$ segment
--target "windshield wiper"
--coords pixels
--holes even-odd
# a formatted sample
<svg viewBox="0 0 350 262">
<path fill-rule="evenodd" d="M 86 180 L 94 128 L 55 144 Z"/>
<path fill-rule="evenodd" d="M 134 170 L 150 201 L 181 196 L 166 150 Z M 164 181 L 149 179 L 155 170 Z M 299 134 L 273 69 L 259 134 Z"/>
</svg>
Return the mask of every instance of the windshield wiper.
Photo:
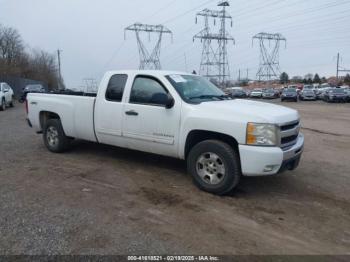
<svg viewBox="0 0 350 262">
<path fill-rule="evenodd" d="M 188 99 L 207 99 L 216 98 L 220 100 L 224 100 L 230 98 L 230 96 L 226 95 L 203 95 L 199 96 L 191 97 Z"/>
</svg>

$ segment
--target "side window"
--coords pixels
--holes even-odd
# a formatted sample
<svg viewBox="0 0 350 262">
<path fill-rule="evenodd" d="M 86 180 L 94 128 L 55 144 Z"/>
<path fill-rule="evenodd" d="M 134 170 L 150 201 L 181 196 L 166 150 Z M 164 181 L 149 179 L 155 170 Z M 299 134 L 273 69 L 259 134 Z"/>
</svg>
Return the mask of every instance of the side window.
<svg viewBox="0 0 350 262">
<path fill-rule="evenodd" d="M 117 74 L 119 75 L 113 75 L 110 80 L 106 91 L 106 96 L 105 96 L 107 100 L 117 102 L 121 102 L 123 95 L 123 94 L 127 79 L 127 75 Z"/>
<path fill-rule="evenodd" d="M 130 99 L 130 103 L 141 104 L 145 104 L 156 105 L 160 106 L 164 105 L 164 98 L 168 96 L 168 93 L 159 81 L 149 77 L 140 76 L 135 79 L 131 90 Z"/>
</svg>

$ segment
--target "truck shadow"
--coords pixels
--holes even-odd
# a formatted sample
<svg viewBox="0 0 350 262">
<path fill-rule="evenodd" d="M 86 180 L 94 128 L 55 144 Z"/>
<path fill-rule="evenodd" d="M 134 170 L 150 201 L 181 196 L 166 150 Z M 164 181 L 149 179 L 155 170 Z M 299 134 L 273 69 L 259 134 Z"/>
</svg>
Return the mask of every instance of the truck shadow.
<svg viewBox="0 0 350 262">
<path fill-rule="evenodd" d="M 191 182 L 187 173 L 185 161 L 169 157 L 122 148 L 106 145 L 93 143 L 80 140 L 78 140 L 73 142 L 72 148 L 69 154 L 89 157 L 103 160 L 104 161 L 112 161 L 116 160 L 125 162 L 131 166 L 141 166 L 145 168 L 157 168 L 163 176 L 170 176 L 175 175 L 180 179 L 187 179 L 185 183 L 190 185 Z M 241 177 L 240 183 L 236 189 L 227 195 L 227 197 L 240 198 L 252 198 L 261 197 L 266 198 L 275 195 L 284 195 L 293 191 L 297 186 L 294 176 L 290 176 L 291 172 L 287 172 L 277 176 L 255 177 Z"/>
</svg>

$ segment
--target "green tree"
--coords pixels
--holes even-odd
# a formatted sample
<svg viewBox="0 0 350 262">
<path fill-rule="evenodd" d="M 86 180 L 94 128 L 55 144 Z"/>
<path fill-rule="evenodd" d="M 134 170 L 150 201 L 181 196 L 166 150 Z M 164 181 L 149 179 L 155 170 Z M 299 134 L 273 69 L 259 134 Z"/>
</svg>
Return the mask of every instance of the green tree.
<svg viewBox="0 0 350 262">
<path fill-rule="evenodd" d="M 318 74 L 316 73 L 313 80 L 313 83 L 317 83 L 320 84 L 321 82 L 321 80 Z"/>
<path fill-rule="evenodd" d="M 285 72 L 283 72 L 280 76 L 280 82 L 281 84 L 285 84 L 289 82 L 289 77 L 287 73 Z"/>
<path fill-rule="evenodd" d="M 350 74 L 347 74 L 344 79 L 344 83 L 349 85 L 350 83 Z"/>
</svg>

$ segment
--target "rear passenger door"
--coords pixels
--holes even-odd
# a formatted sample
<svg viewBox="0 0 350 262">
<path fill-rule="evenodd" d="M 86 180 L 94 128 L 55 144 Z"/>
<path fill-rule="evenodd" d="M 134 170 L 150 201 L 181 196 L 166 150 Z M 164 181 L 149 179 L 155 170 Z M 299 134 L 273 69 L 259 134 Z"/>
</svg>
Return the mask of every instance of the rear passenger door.
<svg viewBox="0 0 350 262">
<path fill-rule="evenodd" d="M 124 74 L 115 74 L 110 78 L 105 94 L 99 96 L 96 100 L 94 122 L 95 120 L 95 131 L 99 142 L 102 143 L 118 146 L 123 146 L 121 138 L 122 136 L 122 129 L 123 107 L 122 98 L 123 100 L 124 90 L 128 80 L 128 75 Z"/>
</svg>

